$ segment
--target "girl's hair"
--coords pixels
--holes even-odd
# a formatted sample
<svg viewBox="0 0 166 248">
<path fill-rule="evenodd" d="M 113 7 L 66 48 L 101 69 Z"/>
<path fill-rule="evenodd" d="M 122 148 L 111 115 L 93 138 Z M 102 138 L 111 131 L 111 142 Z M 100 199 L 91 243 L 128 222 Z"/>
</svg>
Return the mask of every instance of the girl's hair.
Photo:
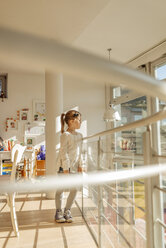
<svg viewBox="0 0 166 248">
<path fill-rule="evenodd" d="M 79 115 L 81 118 L 81 113 L 75 110 L 71 110 L 66 113 L 67 114 L 63 113 L 61 115 L 61 133 L 65 132 L 64 131 L 64 127 L 65 123 L 68 125 L 69 120 L 73 120 L 77 118 Z"/>
</svg>

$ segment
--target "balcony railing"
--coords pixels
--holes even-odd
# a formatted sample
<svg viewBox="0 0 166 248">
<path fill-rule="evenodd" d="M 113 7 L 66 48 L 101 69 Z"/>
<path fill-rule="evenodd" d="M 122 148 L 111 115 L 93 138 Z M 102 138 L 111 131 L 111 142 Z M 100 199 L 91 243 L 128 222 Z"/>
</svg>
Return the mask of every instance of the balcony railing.
<svg viewBox="0 0 166 248">
<path fill-rule="evenodd" d="M 166 226 L 163 220 L 164 216 L 164 209 L 162 203 L 161 204 L 163 195 L 156 191 L 161 191 L 165 193 L 166 189 L 162 188 L 157 184 L 153 184 L 157 181 L 155 176 L 155 181 L 153 178 L 133 180 L 131 179 L 126 179 L 126 182 L 122 182 L 116 181 L 112 184 L 106 183 L 98 186 L 92 185 L 84 185 L 82 192 L 82 203 L 77 203 L 81 210 L 83 216 L 96 243 L 100 248 L 109 247 L 131 247 L 135 248 L 142 247 L 159 247 L 154 245 L 160 241 L 160 247 L 165 247 L 164 246 L 164 230 Z M 101 171 L 114 172 L 122 169 L 126 170 L 130 169 L 134 170 L 139 166 L 144 170 L 144 166 L 158 163 L 158 167 L 163 165 L 156 161 L 161 158 L 165 160 L 165 157 L 158 154 L 153 154 L 151 139 L 151 124 L 166 118 L 166 110 L 164 110 L 146 118 L 102 132 L 84 138 L 86 150 L 84 154 L 88 168 L 88 172 Z M 115 140 L 116 138 L 115 133 L 133 129 L 140 127 L 146 127 L 142 130 L 143 150 L 142 154 L 137 154 L 135 150 L 116 152 L 118 144 Z M 156 197 L 160 202 L 155 202 Z M 158 178 L 162 178 L 159 174 Z M 161 181 L 157 180 L 158 183 Z"/>
<path fill-rule="evenodd" d="M 84 138 L 87 142 L 86 146 L 87 148 L 88 170 L 100 172 L 95 175 L 75 177 L 75 182 L 72 177 L 64 178 L 54 177 L 39 181 L 27 182 L 20 184 L 1 185 L 1 192 L 5 192 L 50 191 L 54 190 L 60 187 L 71 187 L 83 185 L 83 191 L 81 208 L 83 216 L 99 248 L 110 247 L 145 247 L 152 248 L 157 247 L 164 248 L 164 232 L 165 224 L 163 221 L 163 210 L 162 197 L 163 191 L 159 173 L 165 170 L 165 166 L 160 164 L 158 160 L 160 155 L 153 151 L 154 145 L 151 140 L 152 132 L 149 125 L 165 118 L 166 118 L 166 109 L 160 112 L 141 120 Z M 112 61 L 108 61 L 102 58 L 64 45 L 52 40 L 43 39 L 38 37 L 15 31 L 8 30 L 1 27 L 0 52 L 4 62 L 12 63 L 12 66 L 18 67 L 23 64 L 36 70 L 50 70 L 54 72 L 54 68 L 64 73 L 69 73 L 90 80 L 95 80 L 99 82 L 109 82 L 113 85 L 125 84 L 127 87 L 149 96 L 156 97 L 156 96 L 165 101 L 166 93 L 166 89 L 165 84 L 147 75 L 138 72 L 130 68 Z M 147 129 L 142 132 L 143 148 L 143 155 L 139 154 L 140 159 L 136 159 L 137 154 L 133 151 L 118 154 L 116 151 L 117 144 L 114 137 L 116 133 L 143 126 Z M 131 173 L 137 170 L 138 164 L 141 169 L 137 175 Z M 113 140 L 114 149 L 110 148 L 110 144 Z M 89 143 L 89 140 L 98 138 L 98 140 Z M 120 177 L 115 172 L 122 172 Z M 9 49 L 12 56 L 8 57 Z M 130 175 L 125 174 L 127 169 Z M 157 167 L 151 166 L 158 163 Z M 150 169 L 144 166 L 149 165 Z M 114 181 L 111 175 L 115 176 Z M 105 137 L 110 135 L 110 139 Z M 106 175 L 110 175 L 110 179 Z"/>
</svg>

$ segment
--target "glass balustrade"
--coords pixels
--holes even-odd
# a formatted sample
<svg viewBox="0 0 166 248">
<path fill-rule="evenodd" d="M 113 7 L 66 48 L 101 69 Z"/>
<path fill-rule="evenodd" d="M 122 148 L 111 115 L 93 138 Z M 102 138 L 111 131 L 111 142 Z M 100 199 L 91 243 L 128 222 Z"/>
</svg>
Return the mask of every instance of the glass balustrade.
<svg viewBox="0 0 166 248">
<path fill-rule="evenodd" d="M 145 189 L 144 180 L 136 180 L 134 181 L 116 182 L 112 184 L 105 184 L 101 186 L 95 185 L 88 186 L 84 185 L 83 190 L 83 215 L 95 239 L 99 244 L 99 236 L 101 239 L 101 247 L 123 247 L 143 248 L 146 247 L 146 231 L 145 208 Z M 140 152 L 140 148 L 138 154 L 136 153 L 137 149 L 129 150 L 123 150 L 119 142 L 115 142 L 116 135 L 107 135 L 99 141 L 88 142 L 86 145 L 87 150 L 86 158 L 87 156 L 87 168 L 88 172 L 102 171 L 115 171 L 133 169 L 144 164 L 143 160 L 143 156 Z M 142 128 L 139 134 L 141 138 L 144 131 L 144 128 Z"/>
</svg>

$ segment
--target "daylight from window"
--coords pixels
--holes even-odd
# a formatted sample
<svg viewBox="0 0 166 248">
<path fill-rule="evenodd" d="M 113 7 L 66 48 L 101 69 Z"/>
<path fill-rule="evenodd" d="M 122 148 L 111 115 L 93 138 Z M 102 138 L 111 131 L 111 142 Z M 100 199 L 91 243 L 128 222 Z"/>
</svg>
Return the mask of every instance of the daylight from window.
<svg viewBox="0 0 166 248">
<path fill-rule="evenodd" d="M 160 80 L 166 79 L 166 64 L 163 65 L 158 67 L 156 67 L 155 72 L 155 77 Z"/>
</svg>

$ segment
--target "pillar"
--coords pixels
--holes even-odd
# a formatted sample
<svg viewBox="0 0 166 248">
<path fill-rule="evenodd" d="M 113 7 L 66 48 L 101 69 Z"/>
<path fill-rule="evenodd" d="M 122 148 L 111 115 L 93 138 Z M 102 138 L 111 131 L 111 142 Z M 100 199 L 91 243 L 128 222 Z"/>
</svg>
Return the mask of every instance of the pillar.
<svg viewBox="0 0 166 248">
<path fill-rule="evenodd" d="M 60 116 L 63 111 L 63 75 L 61 74 L 56 74 L 52 72 L 46 72 L 45 75 L 45 90 L 46 112 L 46 175 L 55 175 L 57 170 L 56 165 L 57 152 L 55 151 L 57 150 L 59 146 L 60 130 L 61 126 L 60 123 Z M 50 198 L 55 197 L 55 192 L 48 192 L 46 197 Z"/>
</svg>

